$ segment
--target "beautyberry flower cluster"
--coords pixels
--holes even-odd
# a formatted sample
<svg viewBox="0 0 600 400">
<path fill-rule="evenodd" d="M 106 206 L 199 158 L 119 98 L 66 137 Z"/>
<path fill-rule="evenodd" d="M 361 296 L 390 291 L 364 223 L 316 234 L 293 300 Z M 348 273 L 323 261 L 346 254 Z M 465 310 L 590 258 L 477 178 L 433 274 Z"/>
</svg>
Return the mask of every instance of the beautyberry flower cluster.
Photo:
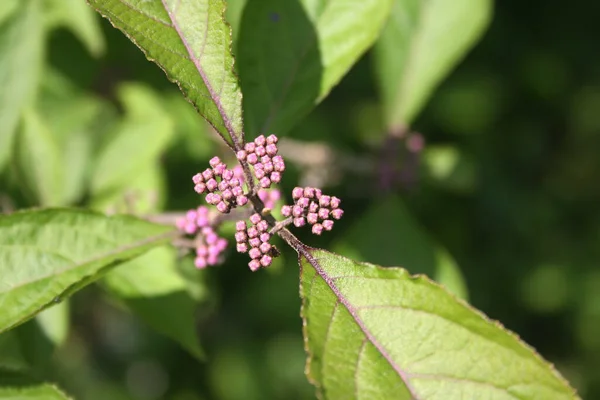
<svg viewBox="0 0 600 400">
<path fill-rule="evenodd" d="M 243 150 L 239 150 L 236 155 L 239 161 L 244 161 L 253 166 L 255 176 L 259 180 L 259 184 L 261 188 L 265 189 L 270 187 L 272 183 L 279 183 L 285 168 L 285 164 L 283 158 L 278 153 L 278 149 L 277 145 L 278 139 L 274 134 L 267 137 L 260 135 L 252 142 L 246 143 Z"/>
<path fill-rule="evenodd" d="M 216 206 L 217 210 L 223 213 L 228 213 L 233 208 L 239 206 L 243 206 L 248 203 L 248 198 L 243 192 L 242 181 L 236 177 L 234 171 L 227 169 L 226 164 L 222 162 L 218 157 L 213 157 L 209 162 L 211 168 L 208 168 L 201 173 L 194 175 L 193 180 L 195 187 L 195 191 L 200 194 L 207 193 L 205 198 L 206 202 Z"/>
<path fill-rule="evenodd" d="M 293 224 L 297 227 L 303 226 L 307 223 L 312 225 L 312 232 L 319 236 L 324 230 L 329 231 L 333 228 L 334 223 L 333 219 L 339 220 L 343 216 L 343 211 L 340 207 L 341 200 L 334 196 L 323 195 L 320 189 L 309 187 L 302 188 L 297 186 L 292 192 L 292 196 L 295 202 L 293 206 L 286 205 L 282 207 L 281 212 L 284 217 L 293 217 Z"/>
<path fill-rule="evenodd" d="M 210 224 L 211 223 L 208 208 L 205 206 L 201 206 L 194 210 L 189 210 L 184 217 L 177 220 L 176 225 L 178 229 L 188 235 L 195 235 L 194 244 L 196 253 L 195 264 L 197 268 L 204 268 L 211 265 L 217 265 L 220 261 L 220 256 L 227 246 L 227 241 L 223 238 L 219 237 Z"/>
<path fill-rule="evenodd" d="M 259 214 L 255 213 L 249 219 L 252 225 L 248 228 L 245 221 L 238 221 L 236 224 L 236 232 L 235 237 L 237 244 L 237 251 L 241 253 L 248 253 L 251 259 L 248 265 L 252 271 L 256 271 L 261 267 L 268 267 L 272 262 L 272 246 L 269 242 L 271 235 L 268 231 L 269 227 L 267 222 Z"/>
</svg>

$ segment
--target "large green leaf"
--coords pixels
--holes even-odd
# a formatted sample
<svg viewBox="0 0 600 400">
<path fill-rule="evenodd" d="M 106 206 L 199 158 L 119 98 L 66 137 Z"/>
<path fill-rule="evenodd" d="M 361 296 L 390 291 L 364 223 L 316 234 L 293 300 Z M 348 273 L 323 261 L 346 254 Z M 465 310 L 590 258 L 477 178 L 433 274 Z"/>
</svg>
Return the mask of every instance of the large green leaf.
<svg viewBox="0 0 600 400">
<path fill-rule="evenodd" d="M 152 250 L 142 256 L 121 265 L 107 274 L 103 281 L 104 285 L 110 293 L 119 299 L 138 316 L 153 328 L 179 342 L 185 349 L 198 358 L 203 358 L 203 352 L 200 346 L 197 328 L 196 311 L 198 304 L 188 291 L 187 284 L 176 268 L 176 250 L 170 247 L 160 247 Z"/>
<path fill-rule="evenodd" d="M 137 46 L 141 48 L 149 59 L 157 63 L 166 73 L 171 80 L 177 83 L 187 98 L 228 143 L 238 149 L 243 141 L 242 112 L 242 95 L 233 68 L 234 60 L 230 50 L 231 38 L 230 28 L 224 21 L 225 2 L 221 0 L 88 0 L 101 14 L 110 20 L 113 25 L 123 31 Z"/>
<path fill-rule="evenodd" d="M 63 26 L 71 30 L 83 43 L 91 54 L 97 57 L 103 54 L 106 46 L 97 15 L 81 0 L 49 0 L 49 6 L 46 12 L 46 17 L 51 26 Z"/>
<path fill-rule="evenodd" d="M 170 117 L 163 108 L 157 95 L 148 88 L 140 85 L 128 84 L 120 87 L 119 93 L 126 110 L 126 115 L 111 140 L 99 155 L 93 173 L 91 186 L 94 195 L 104 195 L 111 192 L 119 192 L 147 169 L 153 165 L 164 150 L 173 136 L 174 124 Z"/>
<path fill-rule="evenodd" d="M 375 48 L 376 73 L 385 110 L 387 124 L 390 129 L 400 129 L 412 122 L 439 83 L 473 45 L 485 29 L 490 19 L 492 4 L 492 0 L 395 0 L 392 15 Z"/>
<path fill-rule="evenodd" d="M 364 0 L 360 1 L 346 0 L 249 0 L 244 9 L 238 42 L 239 71 L 244 95 L 244 112 L 246 133 L 253 134 L 260 132 L 276 132 L 280 134 L 288 130 L 324 98 L 376 39 L 390 11 L 392 0 Z"/>
<path fill-rule="evenodd" d="M 399 197 L 395 196 L 389 196 L 377 200 L 359 219 L 354 225 L 339 238 L 333 248 L 335 252 L 342 253 L 357 261 L 367 261 L 386 266 L 400 266 L 406 269 L 411 273 L 420 273 L 431 277 L 448 288 L 452 292 L 459 297 L 467 298 L 467 289 L 459 267 L 447 251 L 440 246 L 435 244 L 410 213 Z"/>
<path fill-rule="evenodd" d="M 309 354 L 307 373 L 323 399 L 533 399 L 577 399 L 575 392 L 553 367 L 516 336 L 423 276 L 412 276 L 401 268 L 382 268 L 372 264 L 360 263 L 323 250 L 301 247 L 300 252 L 302 312 L 306 347 Z"/>
<path fill-rule="evenodd" d="M 37 0 L 21 0 L 18 9 L 0 25 L 0 89 L 0 141 L 0 170 L 3 168 L 11 151 L 16 129 L 24 107 L 32 102 L 39 80 L 43 49 L 43 32 L 41 20 L 41 2 Z"/>
<path fill-rule="evenodd" d="M 57 139 L 49 129 L 48 125 L 36 111 L 28 109 L 23 114 L 22 128 L 19 133 L 17 151 L 14 155 L 22 180 L 23 187 L 31 192 L 35 198 L 37 204 L 44 206 L 62 206 L 65 182 L 65 167 Z"/>
<path fill-rule="evenodd" d="M 0 400 L 69 400 L 69 397 L 67 396 L 54 385 L 33 379 L 19 372 L 8 370 L 0 370 Z"/>
<path fill-rule="evenodd" d="M 29 319 L 39 312 L 101 276 L 112 266 L 139 255 L 155 246 L 167 242 L 173 235 L 171 228 L 126 216 L 107 216 L 87 211 L 60 209 L 49 209 L 18 212 L 10 215 L 0 216 L 0 333 Z"/>
</svg>

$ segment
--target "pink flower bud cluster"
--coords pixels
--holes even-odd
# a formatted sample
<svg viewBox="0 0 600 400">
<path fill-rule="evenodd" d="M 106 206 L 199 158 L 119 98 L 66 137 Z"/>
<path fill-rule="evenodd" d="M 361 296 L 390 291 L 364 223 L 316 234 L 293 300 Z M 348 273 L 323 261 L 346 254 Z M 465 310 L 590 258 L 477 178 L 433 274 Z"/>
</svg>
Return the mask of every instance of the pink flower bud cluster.
<svg viewBox="0 0 600 400">
<path fill-rule="evenodd" d="M 272 235 L 268 232 L 269 227 L 267 222 L 259 214 L 255 213 L 249 219 L 252 225 L 248 228 L 246 222 L 242 220 L 236 223 L 236 232 L 235 237 L 237 244 L 237 251 L 241 253 L 248 253 L 251 259 L 248 265 L 252 271 L 256 271 L 261 267 L 268 267 L 272 262 L 272 247 L 269 241 Z"/>
<path fill-rule="evenodd" d="M 302 188 L 297 186 L 292 192 L 292 196 L 295 202 L 293 206 L 286 205 L 282 207 L 281 212 L 285 217 L 293 217 L 293 224 L 297 227 L 302 227 L 307 223 L 312 225 L 312 233 L 319 235 L 325 230 L 330 231 L 333 227 L 334 223 L 333 219 L 339 220 L 343 214 L 343 210 L 339 208 L 341 201 L 339 198 L 322 194 L 320 189 L 309 187 Z"/>
<path fill-rule="evenodd" d="M 179 230 L 189 235 L 196 235 L 194 242 L 196 253 L 195 263 L 196 267 L 201 269 L 209 266 L 218 264 L 220 261 L 220 256 L 227 246 L 227 241 L 223 238 L 219 237 L 210 224 L 211 223 L 208 208 L 205 206 L 201 206 L 194 210 L 189 210 L 184 217 L 177 220 L 176 225 Z"/>
<path fill-rule="evenodd" d="M 264 189 L 271 187 L 272 183 L 280 183 L 285 168 L 285 164 L 283 158 L 278 154 L 278 149 L 277 145 L 278 139 L 274 134 L 267 137 L 260 135 L 252 142 L 245 144 L 244 149 L 237 151 L 237 160 L 244 161 L 253 166 L 255 176 L 259 181 L 260 187 Z"/>
<path fill-rule="evenodd" d="M 248 203 L 248 198 L 243 192 L 242 181 L 236 177 L 234 171 L 227 169 L 226 164 L 222 162 L 218 157 L 213 157 L 209 163 L 211 167 L 202 172 L 193 176 L 194 188 L 196 192 L 200 194 L 207 193 L 205 198 L 206 202 L 216 206 L 217 210 L 223 213 L 229 213 L 232 207 L 243 206 Z"/>
</svg>

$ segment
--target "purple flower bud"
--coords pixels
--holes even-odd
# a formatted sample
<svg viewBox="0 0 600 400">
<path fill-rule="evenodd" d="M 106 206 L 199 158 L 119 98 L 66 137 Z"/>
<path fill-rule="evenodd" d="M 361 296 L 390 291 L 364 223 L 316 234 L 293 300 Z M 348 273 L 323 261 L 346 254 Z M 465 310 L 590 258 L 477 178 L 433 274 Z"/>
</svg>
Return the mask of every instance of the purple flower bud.
<svg viewBox="0 0 600 400">
<path fill-rule="evenodd" d="M 239 206 L 243 206 L 247 204 L 248 203 L 248 199 L 246 196 L 242 195 L 236 197 L 236 202 Z"/>
<path fill-rule="evenodd" d="M 315 213 L 309 213 L 306 218 L 308 223 L 312 225 L 317 223 L 318 221 L 318 215 Z"/>
<path fill-rule="evenodd" d="M 277 146 L 274 144 L 267 144 L 267 145 L 265 148 L 267 154 L 271 156 L 275 156 L 277 154 L 278 150 Z"/>
<path fill-rule="evenodd" d="M 340 199 L 334 196 L 332 196 L 330 200 L 330 207 L 334 209 L 337 208 L 339 208 L 341 201 Z"/>
<path fill-rule="evenodd" d="M 303 208 L 308 208 L 309 206 L 310 201 L 309 198 L 305 197 L 302 197 L 298 199 L 296 203 L 297 205 Z"/>
<path fill-rule="evenodd" d="M 322 207 L 329 207 L 330 203 L 330 196 L 324 195 L 322 195 L 319 200 L 319 205 Z"/>
<path fill-rule="evenodd" d="M 234 196 L 233 192 L 231 190 L 227 189 L 228 190 L 224 190 L 222 194 L 223 199 L 227 200 L 228 201 L 232 200 Z"/>
<path fill-rule="evenodd" d="M 281 214 L 286 217 L 288 217 L 292 215 L 292 207 L 288 205 L 283 205 L 281 209 Z"/>
<path fill-rule="evenodd" d="M 261 187 L 264 188 L 269 188 L 271 185 L 271 180 L 267 177 L 266 176 L 259 180 L 259 182 Z"/>
<path fill-rule="evenodd" d="M 266 172 L 264 169 L 260 168 L 255 168 L 254 172 L 257 179 L 261 179 L 265 177 L 266 176 Z"/>
<path fill-rule="evenodd" d="M 267 142 L 267 143 L 272 144 L 276 144 L 278 141 L 278 139 L 276 135 L 271 134 L 266 138 Z"/>
<path fill-rule="evenodd" d="M 281 155 L 277 155 L 273 157 L 272 158 L 272 162 L 275 164 L 285 164 L 284 161 L 283 157 Z"/>
<path fill-rule="evenodd" d="M 210 166 L 214 168 L 221 163 L 221 159 L 220 161 L 219 157 L 215 156 L 209 162 Z"/>
<path fill-rule="evenodd" d="M 343 214 L 343 210 L 341 209 L 335 209 L 331 211 L 331 215 L 333 218 L 338 220 L 341 219 L 341 218 Z"/>
<path fill-rule="evenodd" d="M 207 181 L 212 178 L 213 178 L 214 174 L 212 169 L 206 169 L 206 170 L 202 172 L 202 176 L 205 181 Z"/>
<path fill-rule="evenodd" d="M 334 221 L 327 219 L 322 222 L 322 225 L 325 230 L 329 231 L 333 228 L 334 222 Z"/>
<path fill-rule="evenodd" d="M 314 213 L 318 211 L 319 207 L 317 203 L 313 201 L 313 202 L 310 203 L 309 208 L 309 212 L 313 212 Z"/>
<path fill-rule="evenodd" d="M 248 242 L 250 246 L 254 248 L 258 248 L 259 247 L 261 242 L 259 238 L 252 238 L 251 240 L 250 238 Z"/>
<path fill-rule="evenodd" d="M 315 189 L 311 187 L 307 187 L 305 188 L 304 189 L 304 196 L 310 199 L 315 197 Z"/>
<path fill-rule="evenodd" d="M 316 224 L 312 226 L 312 233 L 317 235 L 321 235 L 321 234 L 323 230 L 323 226 L 320 224 Z"/>
<path fill-rule="evenodd" d="M 213 193 L 212 199 L 212 203 L 210 204 L 216 205 L 222 201 L 222 196 L 217 193 Z"/>
<path fill-rule="evenodd" d="M 246 242 L 247 238 L 247 236 L 245 232 L 243 231 L 237 231 L 234 236 L 236 240 L 237 243 L 242 243 Z"/>
<path fill-rule="evenodd" d="M 258 229 L 257 231 L 256 227 L 252 226 L 253 227 L 249 227 L 247 230 L 248 237 L 253 238 L 257 237 L 259 234 Z"/>
<path fill-rule="evenodd" d="M 255 259 L 248 263 L 249 268 L 254 272 L 258 270 L 261 266 L 260 261 Z"/>
<path fill-rule="evenodd" d="M 296 227 L 301 227 L 305 225 L 305 219 L 302 217 L 298 217 L 300 218 L 294 218 L 293 223 Z"/>
<path fill-rule="evenodd" d="M 319 208 L 318 215 L 320 219 L 324 220 L 328 218 L 330 213 L 329 209 L 325 208 L 321 208 L 320 210 Z"/>
<path fill-rule="evenodd" d="M 258 156 L 254 153 L 252 153 L 247 156 L 247 162 L 252 165 L 256 164 L 258 161 Z"/>
<path fill-rule="evenodd" d="M 319 200 L 322 195 L 322 191 L 320 189 L 316 188 L 315 189 L 315 197 Z"/>
<path fill-rule="evenodd" d="M 232 170 L 226 169 L 225 169 L 222 174 L 222 176 L 223 180 L 227 181 L 231 180 L 234 176 L 234 172 Z"/>
<path fill-rule="evenodd" d="M 236 250 L 241 253 L 244 253 L 248 251 L 248 245 L 245 243 L 238 243 L 236 246 Z"/>
<path fill-rule="evenodd" d="M 233 178 L 229 180 L 229 186 L 232 188 L 236 187 L 240 187 L 241 185 L 241 181 L 237 178 L 235 177 L 235 173 L 234 171 L 234 176 Z"/>
<path fill-rule="evenodd" d="M 223 191 L 224 191 L 229 188 L 229 184 L 228 181 L 222 180 L 218 185 L 218 190 Z"/>
<path fill-rule="evenodd" d="M 199 184 L 197 183 L 203 182 L 203 178 L 201 174 L 199 172 L 192 177 L 192 180 L 194 184 Z"/>
<path fill-rule="evenodd" d="M 252 259 L 256 259 L 260 257 L 261 257 L 262 254 L 258 248 L 251 248 L 249 251 L 249 255 Z"/>
<path fill-rule="evenodd" d="M 260 241 L 263 242 L 267 242 L 269 241 L 271 236 L 268 232 L 265 232 L 260 235 Z"/>
<path fill-rule="evenodd" d="M 253 224 L 255 225 L 262 220 L 262 218 L 259 213 L 255 213 L 251 215 L 249 219 L 252 223 Z"/>
<path fill-rule="evenodd" d="M 271 247 L 270 243 L 264 242 L 259 246 L 260 251 L 264 254 L 266 254 L 270 251 Z"/>
<path fill-rule="evenodd" d="M 218 188 L 218 184 L 216 180 L 212 178 L 206 182 L 206 186 L 208 190 L 212 192 L 213 191 Z"/>
<path fill-rule="evenodd" d="M 231 189 L 231 191 L 233 196 L 236 197 L 241 196 L 243 194 L 243 190 L 241 186 L 236 186 Z"/>
<path fill-rule="evenodd" d="M 261 265 L 264 267 L 265 267 L 269 266 L 272 262 L 272 258 L 269 256 L 268 255 L 264 255 L 260 260 Z"/>
<path fill-rule="evenodd" d="M 273 172 L 274 168 L 273 164 L 269 161 L 265 163 L 263 163 L 263 168 L 266 173 L 270 173 Z"/>
<path fill-rule="evenodd" d="M 202 194 L 206 189 L 206 185 L 203 183 L 199 183 L 195 185 L 194 189 L 198 194 Z"/>
<path fill-rule="evenodd" d="M 244 150 L 239 150 L 236 154 L 236 156 L 238 160 L 242 161 L 246 158 L 247 154 L 248 153 Z"/>
<path fill-rule="evenodd" d="M 248 154 L 253 153 L 254 153 L 256 146 L 256 144 L 252 142 L 248 142 L 244 147 L 244 148 Z"/>
<path fill-rule="evenodd" d="M 196 257 L 195 262 L 195 264 L 196 268 L 201 269 L 207 267 L 207 262 L 205 258 L 203 257 Z"/>
<path fill-rule="evenodd" d="M 256 139 L 255 137 L 254 143 L 259 146 L 264 146 L 266 142 L 265 136 L 263 135 L 259 135 Z"/>
<path fill-rule="evenodd" d="M 256 225 L 256 226 L 260 233 L 261 232 L 266 232 L 268 229 L 268 223 L 264 220 L 260 220 Z"/>
<path fill-rule="evenodd" d="M 266 149 L 262 146 L 257 146 L 255 150 L 255 154 L 260 157 L 264 156 L 266 153 Z"/>
<path fill-rule="evenodd" d="M 296 200 L 303 196 L 304 191 L 303 190 L 301 187 L 295 187 L 292 192 L 292 196 L 294 200 Z"/>
<path fill-rule="evenodd" d="M 246 222 L 242 220 L 240 220 L 236 222 L 236 230 L 238 231 L 242 231 L 246 230 Z"/>
<path fill-rule="evenodd" d="M 279 183 L 281 179 L 281 175 L 280 172 L 272 172 L 270 176 L 271 181 L 276 182 L 274 183 Z"/>
<path fill-rule="evenodd" d="M 303 215 L 304 213 L 304 209 L 301 207 L 297 205 L 294 205 L 292 209 L 292 215 L 295 217 L 299 217 Z"/>
</svg>

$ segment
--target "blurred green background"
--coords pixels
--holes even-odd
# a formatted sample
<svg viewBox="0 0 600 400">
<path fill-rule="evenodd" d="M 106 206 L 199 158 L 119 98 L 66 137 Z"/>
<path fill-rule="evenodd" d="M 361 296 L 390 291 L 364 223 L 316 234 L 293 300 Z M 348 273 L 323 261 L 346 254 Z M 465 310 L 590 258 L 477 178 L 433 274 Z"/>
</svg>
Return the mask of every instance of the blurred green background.
<svg viewBox="0 0 600 400">
<path fill-rule="evenodd" d="M 585 399 L 600 399 L 600 112 L 600 59 L 596 26 L 600 4 L 588 1 L 505 0 L 496 2 L 493 22 L 479 44 L 440 86 L 412 128 L 425 137 L 425 149 L 416 153 L 406 150 L 407 142 L 384 133 L 371 53 L 365 55 L 324 102 L 286 136 L 287 153 L 307 155 L 291 158 L 282 190 L 287 194 L 295 184 L 319 184 L 343 199 L 345 217 L 332 233 L 319 238 L 300 233 L 306 243 L 385 265 L 401 264 L 413 272 L 427 272 L 429 264 L 455 263 L 460 267 L 470 303 L 518 334 L 558 368 Z M 69 301 L 71 321 L 65 341 L 58 347 L 39 340 L 22 350 L 27 361 L 35 360 L 39 374 L 53 380 L 78 400 L 160 399 L 191 400 L 312 399 L 315 394 L 303 375 L 305 358 L 299 313 L 298 271 L 294 254 L 286 250 L 280 262 L 267 272 L 250 273 L 245 258 L 232 252 L 223 266 L 196 272 L 187 258 L 180 265 L 201 305 L 198 312 L 199 328 L 207 362 L 199 362 L 173 342 L 155 332 L 106 295 L 101 287 L 88 287 Z M 27 187 L 27 168 L 15 161 L 1 173 L 0 200 L 5 210 L 44 204 L 89 206 L 106 211 L 135 211 L 142 214 L 195 208 L 200 200 L 191 189 L 190 176 L 204 168 L 211 155 L 231 156 L 176 88 L 125 36 L 97 16 L 104 44 L 93 35 L 82 41 L 52 7 L 44 10 L 47 28 L 43 76 L 35 113 L 21 130 L 40 123 L 62 138 L 57 142 L 68 151 L 57 161 L 69 164 L 64 197 L 56 200 L 47 188 Z M 134 126 L 142 108 L 164 116 L 157 139 L 133 142 L 131 152 L 149 153 L 128 186 L 107 190 L 93 160 L 121 129 Z M 0 338 L 0 343 L 40 335 L 33 321 L 17 329 L 19 338 Z M 235 30 L 243 2 L 230 0 L 229 15 Z M 335 151 L 336 163 L 321 164 L 318 153 Z M 147 126 L 149 136 L 157 127 Z"/>
</svg>

